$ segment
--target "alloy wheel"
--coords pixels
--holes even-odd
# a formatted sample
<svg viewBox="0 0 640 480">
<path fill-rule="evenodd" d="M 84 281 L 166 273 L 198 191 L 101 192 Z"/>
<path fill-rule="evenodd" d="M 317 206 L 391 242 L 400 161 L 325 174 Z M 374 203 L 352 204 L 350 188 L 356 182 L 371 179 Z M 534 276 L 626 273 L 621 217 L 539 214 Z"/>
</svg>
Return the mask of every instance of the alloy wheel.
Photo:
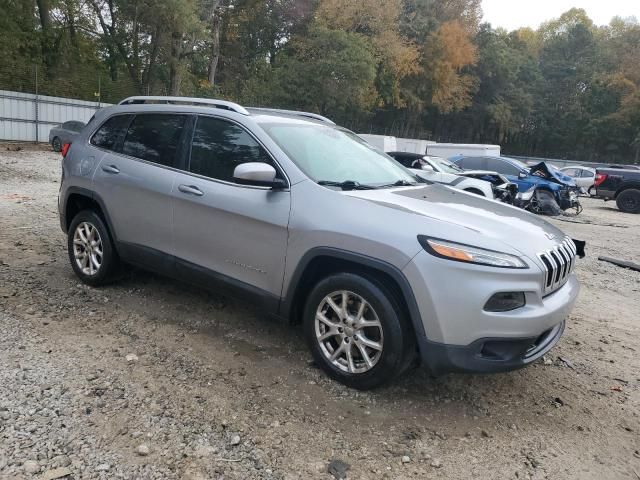
<svg viewBox="0 0 640 480">
<path fill-rule="evenodd" d="M 73 253 L 77 265 L 84 274 L 89 276 L 93 276 L 97 274 L 101 267 L 103 262 L 103 246 L 101 237 L 96 226 L 88 222 L 81 222 L 75 229 L 73 241 Z"/>
<path fill-rule="evenodd" d="M 372 369 L 377 363 L 382 355 L 384 338 L 382 325 L 377 314 L 371 305 L 361 296 L 351 291 L 341 290 L 328 294 L 320 303 L 315 315 L 315 334 L 322 353 L 330 363 L 342 371 L 349 373 L 363 373 Z"/>
</svg>

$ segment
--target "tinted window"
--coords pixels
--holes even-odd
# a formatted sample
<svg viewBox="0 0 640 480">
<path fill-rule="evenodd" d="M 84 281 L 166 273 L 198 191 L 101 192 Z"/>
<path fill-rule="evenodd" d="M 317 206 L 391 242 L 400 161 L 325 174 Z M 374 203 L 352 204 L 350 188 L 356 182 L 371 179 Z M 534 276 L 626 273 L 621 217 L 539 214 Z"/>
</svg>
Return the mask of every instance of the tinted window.
<svg viewBox="0 0 640 480">
<path fill-rule="evenodd" d="M 587 170 L 581 170 L 581 174 L 580 176 L 584 178 L 592 178 L 596 175 L 591 171 Z"/>
<path fill-rule="evenodd" d="M 131 119 L 132 115 L 117 115 L 110 118 L 98 129 L 91 139 L 91 143 L 96 146 L 109 150 L 116 150 L 116 149 L 126 132 L 126 129 Z"/>
<path fill-rule="evenodd" d="M 397 151 L 393 153 L 387 153 L 394 159 L 404 166 L 408 168 L 419 168 L 420 161 L 419 161 L 422 157 L 418 155 L 398 153 Z"/>
<path fill-rule="evenodd" d="M 178 147 L 186 117 L 182 115 L 164 114 L 142 114 L 136 116 L 130 126 L 124 141 L 122 152 L 131 156 L 166 166 L 175 166 Z"/>
<path fill-rule="evenodd" d="M 82 129 L 84 125 L 82 122 L 74 121 L 69 121 L 62 124 L 61 127 L 68 130 L 78 132 Z"/>
<path fill-rule="evenodd" d="M 486 170 L 486 159 L 481 157 L 465 157 L 456 162 L 456 164 L 466 170 Z"/>
<path fill-rule="evenodd" d="M 488 158 L 488 170 L 495 171 L 502 174 L 506 175 L 510 175 L 517 176 L 521 170 L 516 166 L 508 162 L 498 159 L 492 158 Z"/>
<path fill-rule="evenodd" d="M 227 181 L 233 181 L 233 174 L 235 167 L 243 163 L 256 162 L 273 164 L 265 150 L 242 128 L 230 122 L 210 117 L 199 117 L 195 128 L 191 152 L 190 171 L 207 177 Z"/>
</svg>

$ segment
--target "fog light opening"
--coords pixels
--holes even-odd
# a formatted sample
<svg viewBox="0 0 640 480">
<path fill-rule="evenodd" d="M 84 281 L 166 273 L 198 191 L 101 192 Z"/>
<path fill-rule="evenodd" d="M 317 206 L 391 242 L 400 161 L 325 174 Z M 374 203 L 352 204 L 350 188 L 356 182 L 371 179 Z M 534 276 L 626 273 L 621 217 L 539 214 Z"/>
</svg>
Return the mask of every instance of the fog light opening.
<svg viewBox="0 0 640 480">
<path fill-rule="evenodd" d="M 483 310 L 490 312 L 504 312 L 514 310 L 522 307 L 526 304 L 524 292 L 501 292 L 493 295 L 486 303 Z"/>
</svg>

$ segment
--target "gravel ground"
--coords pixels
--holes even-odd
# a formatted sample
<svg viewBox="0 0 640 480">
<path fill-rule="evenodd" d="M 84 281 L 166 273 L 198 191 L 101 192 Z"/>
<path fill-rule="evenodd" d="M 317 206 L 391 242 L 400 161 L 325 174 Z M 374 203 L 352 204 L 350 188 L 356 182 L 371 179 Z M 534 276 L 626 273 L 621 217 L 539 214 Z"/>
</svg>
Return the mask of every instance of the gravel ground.
<svg viewBox="0 0 640 480">
<path fill-rule="evenodd" d="M 116 284 L 95 290 L 79 283 L 69 265 L 56 207 L 60 170 L 60 155 L 36 150 L 0 151 L 0 478 L 63 478 L 274 479 L 332 479 L 327 467 L 346 468 L 349 479 L 391 478 L 640 479 L 640 327 L 640 274 L 597 261 L 597 255 L 606 254 L 640 262 L 640 217 L 618 212 L 613 204 L 586 198 L 583 215 L 551 220 L 574 237 L 586 240 L 588 257 L 578 263 L 577 273 L 584 287 L 561 342 L 543 361 L 521 371 L 491 376 L 452 375 L 434 379 L 421 370 L 412 371 L 386 388 L 366 393 L 349 390 L 327 379 L 312 363 L 299 330 L 267 319 L 248 305 L 140 271 L 132 271 Z"/>
</svg>

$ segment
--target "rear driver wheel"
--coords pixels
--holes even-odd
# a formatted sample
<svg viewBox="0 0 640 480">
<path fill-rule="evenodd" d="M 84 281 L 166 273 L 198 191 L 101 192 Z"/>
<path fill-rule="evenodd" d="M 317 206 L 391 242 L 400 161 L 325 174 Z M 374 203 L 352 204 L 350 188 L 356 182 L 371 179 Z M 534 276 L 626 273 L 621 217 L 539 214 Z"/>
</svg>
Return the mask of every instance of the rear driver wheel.
<svg viewBox="0 0 640 480">
<path fill-rule="evenodd" d="M 54 137 L 52 141 L 52 147 L 55 152 L 61 152 L 62 148 L 62 144 L 60 138 L 58 137 Z"/>
</svg>

